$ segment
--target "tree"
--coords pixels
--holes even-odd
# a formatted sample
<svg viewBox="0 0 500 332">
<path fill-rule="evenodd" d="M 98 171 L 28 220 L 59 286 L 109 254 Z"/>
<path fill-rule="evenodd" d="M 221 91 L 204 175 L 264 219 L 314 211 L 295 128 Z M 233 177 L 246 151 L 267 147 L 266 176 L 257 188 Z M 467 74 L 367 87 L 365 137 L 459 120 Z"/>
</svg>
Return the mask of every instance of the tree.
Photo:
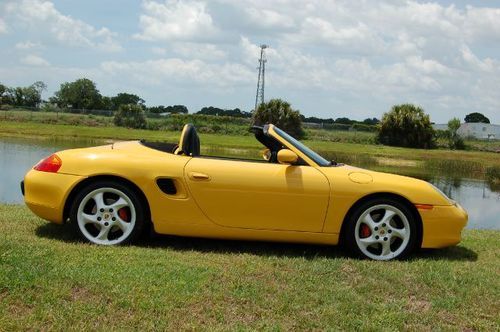
<svg viewBox="0 0 500 332">
<path fill-rule="evenodd" d="M 332 118 L 325 119 L 312 116 L 313 117 L 307 117 L 307 118 L 301 115 L 301 118 L 303 122 L 314 123 L 318 123 L 331 124 L 335 123 L 335 120 Z"/>
<path fill-rule="evenodd" d="M 31 85 L 37 91 L 41 99 L 41 93 L 47 89 L 47 84 L 42 81 L 37 81 Z"/>
<path fill-rule="evenodd" d="M 115 97 L 111 97 L 111 101 L 115 110 L 119 108 L 119 106 L 129 104 L 138 105 L 144 108 L 145 100 L 134 94 L 124 93 L 118 93 Z"/>
<path fill-rule="evenodd" d="M 300 112 L 297 110 L 293 110 L 289 103 L 280 99 L 273 99 L 268 102 L 261 104 L 253 114 L 253 121 L 254 125 L 274 124 L 287 132 L 291 135 L 297 138 L 301 138 L 304 136 L 304 132 L 302 128 L 302 120 L 300 116 Z"/>
<path fill-rule="evenodd" d="M 101 101 L 101 96 L 94 82 L 86 78 L 82 78 L 72 82 L 66 82 L 60 85 L 60 90 L 55 93 L 56 100 L 59 107 L 69 107 L 77 109 L 95 109 L 99 108 Z"/>
<path fill-rule="evenodd" d="M 375 118 L 368 118 L 364 120 L 363 121 L 364 124 L 371 125 L 375 125 L 379 123 L 380 123 L 380 119 L 379 121 L 378 119 L 374 117 Z"/>
<path fill-rule="evenodd" d="M 207 107 L 200 108 L 202 109 L 195 114 L 212 115 L 223 115 L 224 111 L 224 109 L 219 108 L 211 106 Z"/>
<path fill-rule="evenodd" d="M 156 113 L 158 114 L 167 112 L 165 111 L 166 107 L 162 105 L 158 105 L 158 106 L 149 107 L 148 110 L 148 112 L 152 113 Z"/>
<path fill-rule="evenodd" d="M 350 118 L 343 117 L 341 118 L 337 118 L 335 121 L 335 123 L 342 124 L 347 124 L 349 125 L 354 123 L 354 121 L 349 119 Z"/>
<path fill-rule="evenodd" d="M 41 92 L 42 90 L 34 84 L 28 87 L 21 88 L 22 92 L 22 104 L 23 106 L 36 107 L 41 103 Z"/>
<path fill-rule="evenodd" d="M 114 117 L 114 125 L 122 127 L 143 129 L 146 128 L 147 123 L 145 116 L 144 111 L 141 106 L 133 104 L 129 104 L 125 105 L 120 105 L 120 106 Z"/>
<path fill-rule="evenodd" d="M 112 100 L 112 97 L 104 96 L 102 96 L 98 108 L 105 110 L 115 110 L 117 109 L 114 104 Z"/>
<path fill-rule="evenodd" d="M 474 112 L 469 114 L 464 118 L 464 121 L 467 123 L 490 123 L 490 120 L 485 116 L 482 113 Z"/>
<path fill-rule="evenodd" d="M 448 131 L 447 129 L 448 142 L 450 149 L 464 149 L 465 145 L 463 140 L 458 134 L 458 129 L 460 128 L 461 124 L 459 119 L 457 118 L 452 118 L 448 123 Z"/>
<path fill-rule="evenodd" d="M 187 107 L 183 105 L 174 105 L 172 106 L 168 106 L 165 108 L 165 112 L 167 112 L 171 114 L 188 114 L 188 112 L 189 112 Z"/>
<path fill-rule="evenodd" d="M 20 106 L 37 107 L 40 103 L 42 101 L 41 97 L 41 93 L 46 87 L 45 83 L 38 81 L 33 84 L 27 87 L 14 87 L 10 88 L 2 85 L 1 90 L 4 92 L 0 93 L 1 102 L 11 104 L 16 106 Z"/>
<path fill-rule="evenodd" d="M 7 95 L 8 87 L 0 83 L 0 105 L 9 103 L 7 102 L 7 98 L 8 100 Z"/>
<path fill-rule="evenodd" d="M 238 108 L 232 109 L 223 109 L 215 107 L 209 106 L 211 107 L 204 107 L 199 111 L 196 114 L 212 115 L 217 116 L 229 116 L 234 117 L 249 118 L 253 117 L 251 112 L 242 111 Z"/>
<path fill-rule="evenodd" d="M 156 113 L 160 114 L 160 113 L 181 114 L 188 114 L 189 111 L 187 107 L 183 105 L 178 105 L 168 106 L 166 107 L 162 105 L 158 106 L 148 107 L 148 111 L 152 113 Z"/>
<path fill-rule="evenodd" d="M 395 146 L 423 148 L 430 148 L 434 146 L 434 132 L 429 117 L 422 108 L 410 104 L 394 105 L 391 110 L 384 114 L 378 128 L 377 138 L 380 143 Z"/>
</svg>

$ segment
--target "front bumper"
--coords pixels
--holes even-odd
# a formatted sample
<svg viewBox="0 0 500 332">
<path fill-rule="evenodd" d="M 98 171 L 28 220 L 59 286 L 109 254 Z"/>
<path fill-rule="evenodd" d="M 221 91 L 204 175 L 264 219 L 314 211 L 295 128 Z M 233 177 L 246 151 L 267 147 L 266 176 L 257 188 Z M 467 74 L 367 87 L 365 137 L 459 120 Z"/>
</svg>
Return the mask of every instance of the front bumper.
<svg viewBox="0 0 500 332">
<path fill-rule="evenodd" d="M 81 176 L 58 173 L 53 173 L 30 170 L 25 176 L 24 180 L 21 184 L 21 189 L 24 193 L 25 202 L 29 209 L 38 216 L 49 221 L 56 223 L 63 223 L 63 213 L 65 202 L 70 192 L 79 182 L 85 178 Z"/>
<path fill-rule="evenodd" d="M 423 226 L 423 235 L 422 248 L 441 248 L 456 245 L 461 241 L 461 233 L 464 227 L 466 226 L 468 218 L 467 212 L 457 203 L 449 206 L 435 206 L 430 210 L 419 210 Z"/>
</svg>

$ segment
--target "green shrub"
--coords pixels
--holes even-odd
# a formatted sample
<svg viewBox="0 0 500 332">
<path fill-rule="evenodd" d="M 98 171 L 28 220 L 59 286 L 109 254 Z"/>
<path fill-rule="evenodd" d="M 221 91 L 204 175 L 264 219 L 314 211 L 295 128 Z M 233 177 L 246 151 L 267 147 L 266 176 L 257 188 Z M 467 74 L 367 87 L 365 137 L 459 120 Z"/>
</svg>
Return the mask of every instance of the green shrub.
<svg viewBox="0 0 500 332">
<path fill-rule="evenodd" d="M 352 129 L 357 130 L 355 131 L 360 131 L 373 132 L 377 130 L 376 126 L 372 125 L 363 124 L 359 123 L 355 123 L 352 125 Z"/>
<path fill-rule="evenodd" d="M 299 111 L 293 109 L 289 103 L 280 99 L 273 99 L 268 102 L 261 104 L 255 112 L 253 116 L 253 123 L 256 125 L 273 124 L 284 130 L 296 138 L 301 138 L 304 136 L 304 132 L 302 128 L 302 121 Z"/>
<path fill-rule="evenodd" d="M 456 149 L 463 150 L 465 147 L 464 141 L 458 134 L 458 128 L 459 130 L 461 124 L 459 119 L 457 118 L 452 118 L 448 123 L 447 137 L 448 139 L 448 145 L 450 149 Z"/>
<path fill-rule="evenodd" d="M 48 103 L 46 103 L 41 106 L 40 111 L 45 112 L 61 112 L 62 110 L 56 105 Z"/>
<path fill-rule="evenodd" d="M 120 106 L 114 117 L 114 124 L 117 126 L 131 128 L 142 129 L 146 128 L 147 124 L 144 112 L 140 105 L 128 104 L 126 105 L 120 105 Z"/>
<path fill-rule="evenodd" d="M 391 110 L 384 114 L 378 128 L 377 138 L 380 143 L 393 146 L 411 147 L 418 148 L 431 148 L 435 146 L 434 136 L 435 136 L 429 117 L 422 108 L 410 104 L 394 105 Z"/>
<path fill-rule="evenodd" d="M 496 166 L 491 166 L 486 169 L 486 179 L 492 191 L 500 191 L 500 167 Z"/>
<path fill-rule="evenodd" d="M 349 124 L 333 123 L 335 124 L 324 124 L 323 127 L 324 129 L 337 130 L 341 130 L 348 131 L 351 127 L 351 125 Z"/>
</svg>

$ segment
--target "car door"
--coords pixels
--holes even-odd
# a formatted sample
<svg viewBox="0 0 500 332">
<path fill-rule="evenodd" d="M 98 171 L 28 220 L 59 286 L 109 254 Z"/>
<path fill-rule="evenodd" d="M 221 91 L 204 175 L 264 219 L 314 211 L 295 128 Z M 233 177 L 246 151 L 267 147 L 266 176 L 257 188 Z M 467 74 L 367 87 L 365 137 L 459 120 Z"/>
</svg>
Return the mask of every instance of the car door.
<svg viewBox="0 0 500 332">
<path fill-rule="evenodd" d="M 205 157 L 197 157 L 191 159 L 185 167 L 184 175 L 190 192 L 201 209 L 212 222 L 221 226 L 255 229 L 301 231 L 321 233 L 328 205 L 330 190 L 327 178 L 319 171 L 315 167 L 287 165 Z"/>
</svg>

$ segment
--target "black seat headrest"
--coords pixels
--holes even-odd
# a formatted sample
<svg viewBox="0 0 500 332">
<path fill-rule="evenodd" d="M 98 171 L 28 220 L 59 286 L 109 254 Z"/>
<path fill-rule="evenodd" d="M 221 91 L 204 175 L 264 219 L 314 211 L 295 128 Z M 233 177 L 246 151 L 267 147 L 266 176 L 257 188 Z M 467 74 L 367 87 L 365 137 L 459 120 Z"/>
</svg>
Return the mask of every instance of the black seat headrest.
<svg viewBox="0 0 500 332">
<path fill-rule="evenodd" d="M 199 137 L 193 124 L 186 124 L 183 128 L 180 139 L 178 148 L 175 154 L 182 154 L 190 156 L 200 156 L 200 142 Z"/>
</svg>

